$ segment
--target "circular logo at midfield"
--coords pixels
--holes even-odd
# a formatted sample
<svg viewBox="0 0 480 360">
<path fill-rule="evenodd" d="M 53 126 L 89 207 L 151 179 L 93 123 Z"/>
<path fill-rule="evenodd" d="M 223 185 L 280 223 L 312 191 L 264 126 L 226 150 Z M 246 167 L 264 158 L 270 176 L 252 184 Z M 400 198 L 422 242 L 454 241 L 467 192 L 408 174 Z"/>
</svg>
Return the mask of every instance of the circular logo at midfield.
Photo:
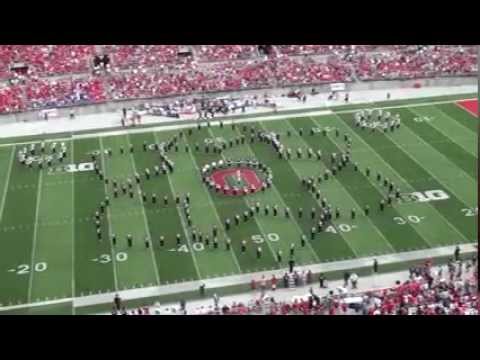
<svg viewBox="0 0 480 360">
<path fill-rule="evenodd" d="M 204 182 L 209 188 L 225 195 L 235 196 L 251 194 L 270 187 L 272 183 L 273 176 L 271 170 L 263 164 L 257 161 L 243 161 L 245 160 L 235 161 L 228 160 L 226 161 L 221 160 L 204 166 L 202 169 L 202 178 Z"/>
</svg>

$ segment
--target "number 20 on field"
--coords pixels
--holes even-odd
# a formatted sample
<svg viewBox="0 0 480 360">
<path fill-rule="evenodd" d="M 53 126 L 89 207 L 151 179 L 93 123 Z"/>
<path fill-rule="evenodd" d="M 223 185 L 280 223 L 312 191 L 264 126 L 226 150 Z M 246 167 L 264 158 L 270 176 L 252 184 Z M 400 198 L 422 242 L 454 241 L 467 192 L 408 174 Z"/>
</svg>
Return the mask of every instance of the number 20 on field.
<svg viewBox="0 0 480 360">
<path fill-rule="evenodd" d="M 21 264 L 14 268 L 8 270 L 8 272 L 10 272 L 14 273 L 18 275 L 25 275 L 30 273 L 31 271 L 31 265 L 25 264 Z M 45 262 L 39 262 L 35 264 L 32 266 L 34 272 L 43 272 L 43 271 L 47 270 L 47 263 Z"/>
</svg>

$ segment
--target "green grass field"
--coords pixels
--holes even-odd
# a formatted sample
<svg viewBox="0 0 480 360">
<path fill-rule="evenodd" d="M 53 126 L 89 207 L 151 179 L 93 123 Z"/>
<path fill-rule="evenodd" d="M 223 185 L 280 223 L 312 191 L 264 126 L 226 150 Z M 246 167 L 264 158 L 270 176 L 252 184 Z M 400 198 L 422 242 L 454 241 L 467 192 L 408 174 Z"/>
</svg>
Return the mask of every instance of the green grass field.
<svg viewBox="0 0 480 360">
<path fill-rule="evenodd" d="M 176 165 L 172 174 L 153 176 L 153 167 L 160 164 L 159 152 L 142 150 L 144 142 L 151 144 L 170 141 L 179 131 L 152 131 L 111 136 L 72 137 L 64 141 L 68 149 L 66 164 L 78 164 L 91 162 L 90 152 L 100 151 L 99 166 L 111 183 L 105 185 L 93 171 L 71 172 L 24 167 L 17 159 L 17 152 L 26 145 L 0 145 L 0 284 L 0 305 L 5 306 L 23 304 L 230 275 L 287 267 L 291 243 L 295 244 L 295 260 L 297 264 L 321 263 L 477 241 L 477 137 L 478 119 L 452 102 L 427 105 L 416 103 L 388 111 L 401 114 L 402 124 L 399 129 L 385 134 L 355 127 L 352 113 L 342 109 L 325 116 L 285 118 L 273 121 L 240 123 L 233 130 L 231 125 L 192 128 L 192 133 L 179 138 L 177 152 L 173 146 L 166 154 Z M 206 163 L 227 159 L 256 159 L 271 168 L 274 184 L 263 192 L 235 197 L 215 193 L 202 182 L 200 170 Z M 316 179 L 331 167 L 330 154 L 346 151 L 345 134 L 352 140 L 352 163 L 316 186 L 322 193 L 320 200 L 301 183 L 301 179 L 312 176 Z M 279 133 L 281 143 L 292 150 L 292 160 L 279 159 L 271 145 L 257 141 L 249 143 L 250 129 Z M 314 239 L 310 238 L 311 227 L 317 225 L 322 196 L 342 215 L 333 219 Z M 140 187 L 134 184 L 135 196 L 113 196 L 112 178 L 122 184 L 137 171 L 142 176 Z M 390 179 L 401 191 L 404 199 L 380 212 L 378 203 L 388 192 L 383 183 L 383 177 Z M 247 127 L 245 144 L 229 146 L 220 154 L 205 151 L 205 141 L 229 141 L 243 134 L 243 126 Z M 111 203 L 101 221 L 102 241 L 98 241 L 93 219 L 100 203 L 108 195 Z M 190 192 L 190 211 L 193 227 L 189 227 L 182 207 L 175 204 L 175 196 L 183 196 Z M 446 198 L 427 201 L 406 201 L 406 194 L 419 193 L 426 198 L 433 189 Z M 262 211 L 244 223 L 243 212 L 258 201 L 262 204 Z M 191 229 L 209 236 L 210 244 L 193 240 Z M 280 207 L 279 216 L 263 215 L 263 205 Z M 307 148 L 322 152 L 322 160 L 306 158 Z M 212 245 L 212 228 L 218 227 L 218 249 Z M 127 247 L 126 234 L 133 236 L 133 247 Z M 283 211 L 286 206 L 290 208 L 292 216 L 286 220 Z M 320 131 L 310 136 L 311 128 L 326 129 L 326 136 Z M 152 177 L 147 181 L 144 175 L 144 168 L 151 169 Z M 139 189 L 148 195 L 148 202 L 143 204 Z M 227 232 L 223 221 L 231 218 L 232 226 Z M 296 148 L 302 148 L 304 157 L 296 159 Z M 157 203 L 153 205 L 149 198 L 153 192 L 157 195 Z M 237 213 L 242 217 L 238 226 L 232 221 Z M 364 205 L 371 207 L 369 217 L 363 214 Z M 242 254 L 241 241 L 247 240 L 247 250 Z M 258 259 L 256 253 L 257 246 L 262 246 L 262 257 Z M 283 254 L 282 262 L 278 263 L 276 256 L 279 249 Z M 316 218 L 311 220 L 311 208 L 317 208 Z M 151 239 L 151 247 L 145 248 L 144 238 Z M 117 245 L 112 245 L 111 234 L 117 235 Z M 350 210 L 356 208 L 356 219 L 351 219 Z M 307 239 L 305 247 L 299 242 L 303 234 Z M 376 180 L 377 171 L 383 174 L 381 183 Z M 231 239 L 231 249 L 226 248 L 226 239 Z M 298 207 L 303 208 L 303 217 L 298 216 Z M 132 154 L 127 150 L 131 143 L 135 150 Z M 177 233 L 181 235 L 180 246 L 176 242 Z M 165 245 L 160 245 L 160 236 L 165 238 Z M 365 171 L 368 166 L 372 170 L 369 177 Z M 103 153 L 110 148 L 112 157 Z M 168 196 L 168 205 L 164 205 L 164 196 Z M 358 171 L 354 170 L 353 162 L 358 163 Z M 126 154 L 119 154 L 122 146 Z"/>
</svg>

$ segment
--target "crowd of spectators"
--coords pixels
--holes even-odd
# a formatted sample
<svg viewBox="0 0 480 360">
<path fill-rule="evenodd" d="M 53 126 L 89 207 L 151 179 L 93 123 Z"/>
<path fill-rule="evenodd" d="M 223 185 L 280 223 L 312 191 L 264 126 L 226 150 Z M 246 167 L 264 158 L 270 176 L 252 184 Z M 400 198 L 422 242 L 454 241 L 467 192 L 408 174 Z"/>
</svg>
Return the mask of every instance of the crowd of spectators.
<svg viewBox="0 0 480 360">
<path fill-rule="evenodd" d="M 390 46 L 346 45 L 277 45 L 270 55 L 261 56 L 255 45 L 206 45 L 186 48 L 196 48 L 193 52 L 186 51 L 187 56 L 179 56 L 180 45 L 104 45 L 99 55 L 108 54 L 110 60 L 105 71 L 94 71 L 91 58 L 99 51 L 95 45 L 1 45 L 0 50 L 0 79 L 6 80 L 0 90 L 0 113 L 29 110 L 52 106 L 64 106 L 100 102 L 98 101 L 175 96 L 207 92 L 232 91 L 246 89 L 296 85 L 312 85 L 326 83 L 354 81 L 355 75 L 361 80 L 405 79 L 435 76 L 470 75 L 478 72 L 477 55 L 474 47 L 458 46 L 429 46 L 407 45 Z M 26 72 L 18 73 L 9 68 L 14 63 L 24 64 Z M 81 73 L 79 80 L 67 75 Z M 328 55 L 320 59 L 317 54 Z"/>
<path fill-rule="evenodd" d="M 213 61 L 217 62 L 221 61 L 238 60 L 242 60 L 252 58 L 258 55 L 257 47 L 254 45 L 199 45 L 197 54 L 200 61 Z"/>
<path fill-rule="evenodd" d="M 343 292 L 337 294 L 331 289 L 327 296 L 319 297 L 310 289 L 310 295 L 290 301 L 277 301 L 272 297 L 255 300 L 247 304 L 235 303 L 216 309 L 207 309 L 206 314 L 265 314 L 288 315 L 352 315 L 356 314 L 371 315 L 478 315 L 479 306 L 478 297 L 478 265 L 475 257 L 471 260 L 463 261 L 451 261 L 445 266 L 434 267 L 430 261 L 410 270 L 410 279 L 404 282 L 397 281 L 393 287 L 379 290 L 374 290 L 352 294 Z M 356 285 L 351 285 L 354 290 Z"/>
<path fill-rule="evenodd" d="M 175 63 L 178 58 L 177 53 L 178 55 L 179 45 L 105 45 L 103 51 L 110 56 L 112 62 L 112 66 L 121 69 L 141 66 L 146 67 L 154 67 L 159 64 L 170 63 Z"/>
<path fill-rule="evenodd" d="M 25 85 L 25 89 L 26 103 L 29 109 L 39 109 L 49 107 L 58 107 L 94 103 L 100 102 L 106 100 L 103 84 L 101 79 L 85 77 L 86 78 L 50 80 L 52 79 L 33 79 Z"/>
<path fill-rule="evenodd" d="M 25 104 L 24 100 L 22 96 L 22 88 L 19 86 L 13 86 L 3 87 L 2 88 L 0 84 L 0 113 L 5 113 L 16 112 L 25 110 Z"/>
<path fill-rule="evenodd" d="M 426 46 L 410 46 L 404 48 L 403 52 L 384 52 L 372 54 L 363 53 L 352 58 L 352 63 L 359 79 L 364 80 L 399 79 L 408 79 L 441 76 L 468 75 L 478 71 L 477 57 L 476 53 L 462 47 Z"/>
<path fill-rule="evenodd" d="M 286 56 L 283 56 L 276 59 L 272 66 L 275 70 L 275 77 L 279 85 L 283 86 L 290 85 L 301 85 L 327 83 L 338 82 L 349 82 L 353 80 L 351 73 L 351 69 L 347 63 L 339 59 L 330 59 L 326 62 L 320 62 L 316 61 L 312 58 L 305 58 L 301 60 Z"/>
<path fill-rule="evenodd" d="M 0 45 L 0 79 L 5 79 L 12 75 L 10 71 L 10 66 L 16 63 L 28 65 L 28 73 L 45 76 L 55 76 L 67 74 L 88 72 L 91 59 L 95 51 L 93 45 Z"/>
<path fill-rule="evenodd" d="M 409 279 L 403 282 L 398 281 L 392 286 L 387 288 L 366 290 L 358 290 L 358 276 L 352 273 L 344 279 L 345 283 L 336 289 L 329 289 L 328 295 L 318 296 L 313 289 L 311 273 L 307 272 L 292 274 L 295 279 L 294 283 L 288 280 L 289 274 L 285 275 L 283 281 L 274 277 L 270 279 L 263 277 L 256 282 L 252 281 L 252 289 L 261 291 L 260 296 L 247 302 L 234 302 L 220 306 L 218 296 L 214 295 L 214 304 L 187 310 L 184 302 L 180 307 L 172 306 L 159 310 L 160 306 L 138 308 L 134 310 L 114 309 L 113 314 L 144 314 L 239 315 L 478 315 L 479 308 L 478 295 L 478 265 L 476 256 L 466 260 L 451 260 L 444 266 L 434 266 L 430 260 L 409 269 Z M 274 296 L 277 283 L 279 287 L 310 286 L 309 294 L 303 296 L 298 296 L 289 301 L 277 301 Z M 320 284 L 322 288 L 329 288 L 325 281 L 321 280 Z"/>
</svg>

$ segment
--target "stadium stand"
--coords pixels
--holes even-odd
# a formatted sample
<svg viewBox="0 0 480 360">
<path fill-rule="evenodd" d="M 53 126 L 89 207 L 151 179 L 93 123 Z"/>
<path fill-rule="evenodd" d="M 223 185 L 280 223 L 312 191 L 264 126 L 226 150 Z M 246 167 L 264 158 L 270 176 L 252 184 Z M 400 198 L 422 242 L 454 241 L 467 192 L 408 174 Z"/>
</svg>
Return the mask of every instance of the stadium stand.
<svg viewBox="0 0 480 360">
<path fill-rule="evenodd" d="M 353 58 L 353 64 L 355 68 L 357 76 L 362 80 L 401 79 L 419 78 L 439 76 L 466 75 L 474 73 L 478 68 L 476 54 L 463 48 L 432 46 L 422 47 L 415 46 L 413 47 L 404 47 L 402 51 L 397 51 L 377 53 L 372 55 L 366 54 L 361 54 Z"/>
</svg>

